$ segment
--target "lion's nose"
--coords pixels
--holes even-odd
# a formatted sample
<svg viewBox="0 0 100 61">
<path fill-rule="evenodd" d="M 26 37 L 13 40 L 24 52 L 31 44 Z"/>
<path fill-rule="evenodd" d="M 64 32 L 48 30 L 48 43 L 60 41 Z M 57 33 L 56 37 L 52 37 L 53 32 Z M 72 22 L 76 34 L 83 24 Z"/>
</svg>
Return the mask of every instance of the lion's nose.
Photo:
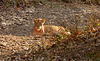
<svg viewBox="0 0 100 61">
<path fill-rule="evenodd" d="M 38 30 L 40 26 L 38 24 L 37 26 Z"/>
</svg>

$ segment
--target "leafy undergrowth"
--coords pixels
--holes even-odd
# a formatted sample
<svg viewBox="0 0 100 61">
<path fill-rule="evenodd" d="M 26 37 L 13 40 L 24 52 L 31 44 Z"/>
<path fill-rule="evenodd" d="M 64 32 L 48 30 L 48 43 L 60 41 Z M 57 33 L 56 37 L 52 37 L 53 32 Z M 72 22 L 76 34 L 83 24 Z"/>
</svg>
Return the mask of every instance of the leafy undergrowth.
<svg viewBox="0 0 100 61">
<path fill-rule="evenodd" d="M 21 61 L 19 60 L 32 61 L 69 61 L 73 60 L 78 61 L 82 60 L 83 61 L 89 61 L 87 60 L 94 61 L 99 61 L 100 59 L 100 51 L 99 53 L 100 49 L 100 28 L 95 32 L 94 33 L 94 34 L 86 37 L 85 33 L 83 37 L 83 35 L 77 35 L 77 37 L 72 35 L 68 36 L 62 35 L 63 36 L 55 35 L 55 34 L 51 36 L 52 35 L 47 34 L 40 36 L 24 36 L 26 37 L 21 36 L 5 35 L 1 35 L 0 38 L 1 39 L 0 42 L 1 42 L 0 45 L 1 54 L 0 55 L 0 60 L 5 60 L 9 61 L 16 60 Z M 87 30 L 86 33 L 89 33 Z"/>
<path fill-rule="evenodd" d="M 46 48 L 48 46 L 49 47 L 50 45 L 49 45 L 49 42 L 51 45 L 55 43 L 53 42 L 50 43 L 50 40 L 54 39 L 54 38 L 52 38 L 52 36 L 48 34 L 48 35 L 45 36 L 42 35 L 42 36 L 37 35 L 37 36 L 13 36 L 13 35 L 0 35 L 0 60 L 5 60 L 5 59 L 9 59 L 10 58 L 12 59 L 13 57 L 16 57 L 17 58 L 19 55 L 21 57 L 24 56 L 32 52 L 31 51 L 35 50 L 34 51 L 38 51 L 39 48 L 43 47 L 43 48 Z"/>
</svg>

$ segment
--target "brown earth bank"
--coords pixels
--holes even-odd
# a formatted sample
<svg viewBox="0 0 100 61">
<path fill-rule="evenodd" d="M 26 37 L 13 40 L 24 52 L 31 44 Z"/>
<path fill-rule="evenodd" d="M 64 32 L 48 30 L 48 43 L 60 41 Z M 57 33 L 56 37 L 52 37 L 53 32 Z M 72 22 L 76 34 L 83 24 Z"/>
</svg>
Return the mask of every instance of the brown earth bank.
<svg viewBox="0 0 100 61">
<path fill-rule="evenodd" d="M 86 9 L 88 15 L 89 14 L 92 12 L 91 9 L 92 6 L 83 4 L 75 4 L 55 3 L 51 3 L 54 5 L 42 5 L 34 7 L 35 6 L 29 7 L 31 8 L 25 7 L 18 7 L 18 11 L 11 7 L 7 8 L 0 7 L 0 60 L 12 61 L 13 60 L 28 60 L 33 61 L 31 60 L 39 61 L 52 60 L 56 61 L 63 60 L 80 60 L 84 61 L 93 60 L 87 57 L 93 57 L 91 58 L 95 59 L 94 55 L 96 55 L 98 61 L 100 57 L 100 55 L 98 55 L 100 50 L 100 34 L 98 37 L 95 43 L 94 39 L 90 38 L 89 40 L 91 41 L 88 41 L 85 39 L 87 41 L 83 42 L 76 42 L 68 43 L 64 42 L 64 44 L 56 42 L 50 42 L 55 39 L 55 36 L 53 35 L 49 35 L 49 34 L 42 36 L 44 35 L 36 36 L 30 36 L 32 33 L 33 22 L 32 21 L 33 18 L 41 18 L 46 19 L 46 23 L 44 24 L 60 25 L 58 26 L 68 27 L 67 25 L 69 25 L 75 23 L 74 17 L 75 15 L 79 16 L 79 19 L 83 24 L 86 20 L 86 16 L 85 18 L 83 14 Z M 100 19 L 100 6 L 93 6 L 95 14 L 97 19 Z M 79 28 L 84 25 L 79 23 Z M 47 47 L 49 46 L 49 48 L 47 49 L 44 48 Z M 57 43 L 58 43 L 58 45 L 54 44 Z M 74 27 L 69 27 L 71 28 L 73 28 Z M 93 56 L 90 55 L 93 54 Z M 52 45 L 53 44 L 55 45 Z M 51 46 L 53 47 L 50 47 Z M 44 49 L 41 49 L 42 48 Z"/>
</svg>

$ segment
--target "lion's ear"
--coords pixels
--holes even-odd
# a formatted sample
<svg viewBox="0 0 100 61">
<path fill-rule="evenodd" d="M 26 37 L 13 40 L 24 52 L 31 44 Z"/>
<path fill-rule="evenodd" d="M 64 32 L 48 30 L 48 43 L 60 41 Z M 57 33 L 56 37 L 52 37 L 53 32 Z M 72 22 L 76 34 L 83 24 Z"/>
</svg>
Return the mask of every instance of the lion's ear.
<svg viewBox="0 0 100 61">
<path fill-rule="evenodd" d="M 35 22 L 35 18 L 33 18 L 33 22 Z"/>
<path fill-rule="evenodd" d="M 41 20 L 44 22 L 42 23 L 45 23 L 45 19 Z"/>
</svg>

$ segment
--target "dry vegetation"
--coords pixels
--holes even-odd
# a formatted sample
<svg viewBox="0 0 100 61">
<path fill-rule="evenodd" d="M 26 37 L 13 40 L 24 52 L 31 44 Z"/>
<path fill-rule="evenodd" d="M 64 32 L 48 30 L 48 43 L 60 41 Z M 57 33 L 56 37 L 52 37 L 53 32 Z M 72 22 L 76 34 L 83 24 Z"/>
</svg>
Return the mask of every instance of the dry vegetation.
<svg viewBox="0 0 100 61">
<path fill-rule="evenodd" d="M 35 4 L 45 4 L 43 5 L 48 4 L 52 1 L 53 3 L 55 1 L 69 3 L 84 3 L 89 4 L 100 5 L 100 0 L 0 0 L 0 3 L 5 6 L 8 7 L 16 5 L 19 6 L 23 6 L 21 5 L 27 6 L 25 5 L 29 6 Z"/>
<path fill-rule="evenodd" d="M 24 37 L 20 36 L 6 35 L 0 35 L 0 41 L 3 41 L 1 42 L 0 43 L 0 50 L 1 48 L 3 52 L 4 50 L 4 53 L 1 53 L 1 49 L 0 51 L 0 55 L 5 55 L 2 57 L 0 57 L 0 60 L 4 60 L 9 61 L 15 60 L 22 61 L 20 60 L 31 61 L 75 61 L 73 60 L 78 61 L 100 61 L 100 14 L 99 16 L 98 14 L 99 18 L 96 18 L 96 17 L 93 6 L 92 5 L 91 12 L 93 13 L 89 14 L 85 11 L 87 10 L 84 10 L 84 14 L 81 14 L 87 18 L 85 23 L 82 22 L 82 24 L 79 19 L 80 16 L 74 15 L 75 23 L 69 25 L 67 24 L 69 30 L 72 34 L 69 36 L 68 36 L 61 34 L 60 35 L 56 34 L 51 35 L 47 34 L 38 36 L 26 36 Z M 12 1 L 14 0 L 7 0 L 7 2 L 4 1 L 6 0 L 1 0 L 0 3 L 4 4 L 4 6 L 9 7 L 14 5 L 17 6 L 29 5 L 30 1 L 33 2 L 30 0 L 20 0 L 20 2 L 16 2 L 19 0 Z M 71 2 L 71 3 L 79 1 L 81 2 L 87 3 L 100 4 L 100 0 L 56 0 L 58 1 Z M 48 3 L 43 0 L 38 0 L 40 1 L 34 0 L 35 3 L 42 3 L 46 4 Z M 81 27 L 83 28 L 78 28 L 78 25 L 79 23 L 85 26 Z M 8 54 L 7 52 L 8 50 Z M 21 39 L 23 40 L 20 40 Z"/>
</svg>

